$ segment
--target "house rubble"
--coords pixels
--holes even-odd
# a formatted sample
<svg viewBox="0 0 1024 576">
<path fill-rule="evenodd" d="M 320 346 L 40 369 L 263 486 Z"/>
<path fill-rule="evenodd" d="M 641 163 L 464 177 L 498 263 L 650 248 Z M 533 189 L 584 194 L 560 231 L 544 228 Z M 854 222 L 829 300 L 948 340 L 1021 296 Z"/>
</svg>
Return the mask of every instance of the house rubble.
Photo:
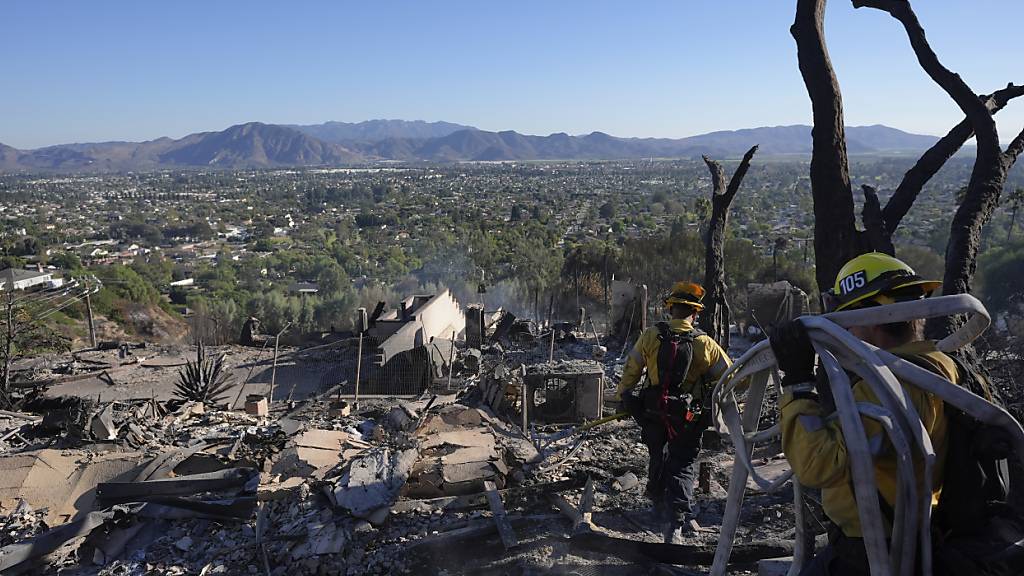
<svg viewBox="0 0 1024 576">
<path fill-rule="evenodd" d="M 376 395 L 355 399 L 338 383 L 293 400 L 256 390 L 237 390 L 238 401 L 189 402 L 156 394 L 137 398 L 75 396 L 73 387 L 59 382 L 60 395 L 36 395 L 18 410 L 0 414 L 0 573 L 139 574 L 267 574 L 271 575 L 443 573 L 533 573 L 598 569 L 604 574 L 663 573 L 700 567 L 715 550 L 716 531 L 694 534 L 686 546 L 663 545 L 644 493 L 648 460 L 635 423 L 622 419 L 585 430 L 583 425 L 611 414 L 607 405 L 622 369 L 624 342 L 600 342 L 594 330 L 569 323 L 547 325 L 471 306 L 457 331 L 444 314 L 450 349 L 440 349 L 445 372 L 431 377 L 422 394 L 397 398 Z M 757 573 L 757 559 L 784 556 L 792 547 L 792 516 L 784 496 L 756 493 L 750 498 L 735 557 L 743 559 L 736 573 Z M 731 454 L 726 450 L 708 453 L 701 464 L 701 523 L 713 527 L 722 514 Z M 321 350 L 299 351 L 295 358 L 329 358 Z M 411 301 L 408 318 L 427 304 Z M 118 366 L 103 355 L 108 371 Z"/>
</svg>

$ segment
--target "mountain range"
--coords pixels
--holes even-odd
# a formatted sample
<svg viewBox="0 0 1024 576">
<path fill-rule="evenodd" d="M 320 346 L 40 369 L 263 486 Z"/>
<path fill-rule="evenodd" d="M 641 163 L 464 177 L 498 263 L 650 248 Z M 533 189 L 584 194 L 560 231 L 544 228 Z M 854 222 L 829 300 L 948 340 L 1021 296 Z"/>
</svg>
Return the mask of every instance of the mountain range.
<svg viewBox="0 0 1024 576">
<path fill-rule="evenodd" d="M 0 171 L 119 171 L 176 168 L 242 168 L 358 165 L 382 161 L 424 162 L 560 160 L 600 160 L 697 157 L 703 153 L 719 158 L 736 157 L 757 143 L 763 155 L 805 155 L 811 153 L 811 127 L 804 125 L 766 127 L 710 133 L 678 139 L 656 138 L 621 138 L 598 132 L 576 136 L 560 133 L 543 136 L 524 135 L 513 131 L 491 132 L 453 123 L 392 120 L 374 120 L 357 123 L 330 122 L 314 125 L 279 125 L 254 122 L 229 127 L 223 131 L 195 133 L 179 139 L 163 138 L 142 142 L 112 142 L 67 144 L 22 151 L 0 143 Z M 874 154 L 923 151 L 933 144 L 937 137 L 912 134 L 885 126 L 847 127 L 848 149 L 852 154 Z"/>
</svg>

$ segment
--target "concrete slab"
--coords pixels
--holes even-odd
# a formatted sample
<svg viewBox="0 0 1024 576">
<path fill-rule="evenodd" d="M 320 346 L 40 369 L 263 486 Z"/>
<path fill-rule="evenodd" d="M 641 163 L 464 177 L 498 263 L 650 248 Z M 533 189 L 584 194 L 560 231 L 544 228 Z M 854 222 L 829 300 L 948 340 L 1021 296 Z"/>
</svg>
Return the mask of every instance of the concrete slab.
<svg viewBox="0 0 1024 576">
<path fill-rule="evenodd" d="M 305 431 L 293 441 L 296 446 L 338 451 L 351 437 L 351 435 L 343 431 L 315 429 Z"/>
<path fill-rule="evenodd" d="M 457 449 L 453 452 L 442 457 L 441 460 L 444 465 L 452 465 L 463 464 L 473 462 L 486 462 L 498 459 L 498 455 L 492 446 L 477 446 L 473 447 L 466 447 Z"/>
<path fill-rule="evenodd" d="M 468 462 L 470 463 L 444 465 L 442 468 L 442 475 L 445 483 L 459 484 L 460 483 L 478 481 L 482 482 L 487 479 L 493 478 L 497 472 L 490 462 Z"/>
<path fill-rule="evenodd" d="M 23 499 L 35 509 L 48 509 L 47 520 L 51 525 L 64 523 L 77 518 L 94 509 L 96 485 L 102 482 L 124 482 L 133 480 L 148 459 L 143 453 L 135 452 L 96 454 L 83 451 L 64 451 L 45 449 L 0 457 L 0 511 L 8 511 L 16 507 L 19 499 Z"/>
<path fill-rule="evenodd" d="M 462 447 L 488 446 L 493 448 L 495 441 L 493 435 L 481 430 L 452 430 L 454 431 L 443 432 L 425 437 L 421 439 L 421 448 L 426 450 L 447 445 Z"/>
<path fill-rule="evenodd" d="M 287 476 L 311 477 L 317 470 L 328 468 L 346 460 L 363 449 L 345 450 L 346 444 L 353 439 L 348 433 L 340 431 L 313 429 L 306 431 L 292 440 L 286 448 L 282 451 L 271 469 L 272 473 Z"/>
</svg>

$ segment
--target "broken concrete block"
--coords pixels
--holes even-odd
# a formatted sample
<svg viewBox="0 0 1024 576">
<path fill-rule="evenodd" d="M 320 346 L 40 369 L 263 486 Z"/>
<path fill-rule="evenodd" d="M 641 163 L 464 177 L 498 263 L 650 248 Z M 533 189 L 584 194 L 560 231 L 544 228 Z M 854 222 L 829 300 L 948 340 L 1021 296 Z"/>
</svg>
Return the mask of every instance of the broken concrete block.
<svg viewBox="0 0 1024 576">
<path fill-rule="evenodd" d="M 506 449 L 506 455 L 509 456 L 509 462 L 518 466 L 535 463 L 540 460 L 540 454 L 533 443 L 523 438 L 509 437 L 501 439 Z"/>
<path fill-rule="evenodd" d="M 265 417 L 269 415 L 269 405 L 268 400 L 265 396 L 253 394 L 246 397 L 245 408 L 246 413 L 252 415 L 260 417 Z"/>
<path fill-rule="evenodd" d="M 493 446 L 485 446 L 461 447 L 451 453 L 441 457 L 442 465 L 453 465 L 464 464 L 474 462 L 485 462 L 493 460 L 497 460 L 497 454 Z"/>
<path fill-rule="evenodd" d="M 639 478 L 632 472 L 628 472 L 618 477 L 613 482 L 612 486 L 615 490 L 622 491 L 628 491 L 639 485 Z"/>
<path fill-rule="evenodd" d="M 468 427 L 479 427 L 487 417 L 478 409 L 459 404 L 454 404 L 428 414 L 423 419 L 416 430 L 417 436 L 424 437 L 434 433 L 447 432 Z"/>
<path fill-rule="evenodd" d="M 347 402 L 343 400 L 337 400 L 331 402 L 329 406 L 329 416 L 336 418 L 340 418 L 348 416 L 351 414 L 351 405 Z"/>
<path fill-rule="evenodd" d="M 497 472 L 494 466 L 488 460 L 455 464 L 447 464 L 442 466 L 443 481 L 448 484 L 454 484 L 478 481 L 479 480 L 482 486 L 483 481 L 493 478 Z"/>
<path fill-rule="evenodd" d="M 421 441 L 421 448 L 428 449 L 440 447 L 446 445 L 458 447 L 488 446 L 493 447 L 495 443 L 494 436 L 482 430 L 470 430 L 453 430 L 430 435 Z"/>
<path fill-rule="evenodd" d="M 408 449 L 396 453 L 385 447 L 364 455 L 354 460 L 349 469 L 336 486 L 334 499 L 340 507 L 348 509 L 354 516 L 372 521 L 379 517 L 379 510 L 389 508 L 405 483 L 418 456 L 417 449 Z"/>
<path fill-rule="evenodd" d="M 337 465 L 343 461 L 343 447 L 351 438 L 349 434 L 343 431 L 313 429 L 306 431 L 292 440 L 281 453 L 271 469 L 271 473 L 286 476 L 295 476 L 308 477 L 312 475 L 318 470 Z"/>
<path fill-rule="evenodd" d="M 192 547 L 193 543 L 192 538 L 186 535 L 180 539 L 175 542 L 174 547 L 183 552 L 187 551 Z"/>
<path fill-rule="evenodd" d="M 259 486 L 257 496 L 260 501 L 267 501 L 284 499 L 299 492 L 304 482 L 303 478 L 299 477 L 292 477 L 282 481 Z"/>
<path fill-rule="evenodd" d="M 467 427 L 468 426 L 479 426 L 482 420 L 480 412 L 478 409 L 456 404 L 444 408 L 440 412 L 442 418 L 444 422 L 453 426 Z"/>
</svg>

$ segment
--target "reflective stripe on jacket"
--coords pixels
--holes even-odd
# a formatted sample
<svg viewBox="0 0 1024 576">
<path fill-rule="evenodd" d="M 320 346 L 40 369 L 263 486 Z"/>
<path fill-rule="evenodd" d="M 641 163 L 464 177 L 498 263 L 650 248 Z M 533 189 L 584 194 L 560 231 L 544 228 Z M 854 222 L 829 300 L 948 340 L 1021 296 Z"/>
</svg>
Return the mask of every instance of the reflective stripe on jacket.
<svg viewBox="0 0 1024 576">
<path fill-rule="evenodd" d="M 798 479 L 804 485 L 822 490 L 822 503 L 825 514 L 850 537 L 862 537 L 861 526 L 854 494 L 847 450 L 838 420 L 834 418 L 823 419 L 820 403 L 812 399 L 795 399 L 787 393 L 781 400 L 783 450 Z M 932 481 L 933 491 L 932 506 L 936 505 L 941 491 L 947 444 L 947 421 L 942 400 L 915 387 L 904 383 L 904 388 L 917 411 L 931 439 L 936 455 Z M 879 492 L 890 506 L 895 506 L 897 489 L 897 466 L 893 448 L 880 424 L 871 419 L 862 418 L 869 446 L 875 458 L 875 479 Z M 917 341 L 889 350 L 894 355 L 922 360 L 935 373 L 955 383 L 958 379 L 956 366 L 952 359 L 937 350 L 933 341 Z M 855 401 L 880 405 L 880 401 L 867 384 L 861 380 L 852 385 Z M 923 463 L 915 457 L 919 492 L 922 488 Z"/>
<path fill-rule="evenodd" d="M 720 377 L 731 364 L 731 360 L 723 349 L 708 335 L 698 335 L 693 341 L 691 363 L 682 384 L 682 392 L 692 394 L 695 398 L 710 399 L 710 393 Z M 652 327 L 643 332 L 630 353 L 617 389 L 617 398 L 621 399 L 622 393 L 637 386 L 646 368 L 648 386 L 659 386 L 657 359 L 661 344 L 658 327 Z M 693 330 L 692 324 L 687 319 L 673 319 L 668 322 L 670 330 L 676 333 L 685 333 Z"/>
</svg>

